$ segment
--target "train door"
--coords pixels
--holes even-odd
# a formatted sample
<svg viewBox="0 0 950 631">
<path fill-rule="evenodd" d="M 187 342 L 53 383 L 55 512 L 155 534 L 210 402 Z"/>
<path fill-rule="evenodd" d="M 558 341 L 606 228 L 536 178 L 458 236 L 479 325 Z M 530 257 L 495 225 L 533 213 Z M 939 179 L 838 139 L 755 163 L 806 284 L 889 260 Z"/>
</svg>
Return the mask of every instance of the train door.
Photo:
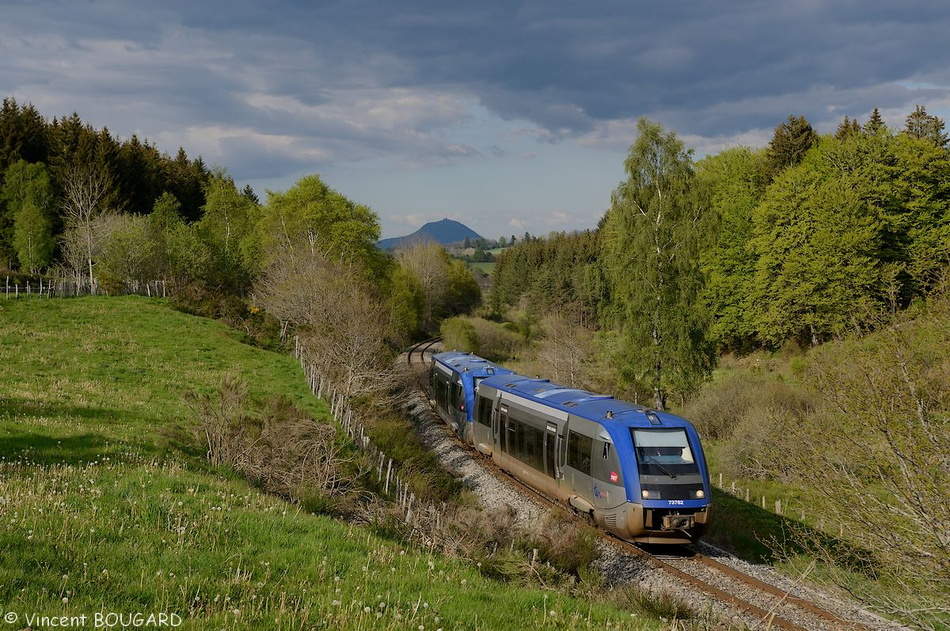
<svg viewBox="0 0 950 631">
<path fill-rule="evenodd" d="M 567 435 L 566 456 L 563 470 L 564 478 L 562 482 L 571 496 L 571 504 L 582 512 L 593 510 L 593 479 L 591 473 L 593 441 L 591 437 L 582 433 L 576 429 L 569 429 Z"/>
<path fill-rule="evenodd" d="M 550 477 L 557 480 L 560 472 L 559 462 L 557 456 L 559 452 L 560 441 L 557 432 L 557 426 L 555 423 L 547 422 L 544 443 L 544 461 L 545 473 Z"/>
<path fill-rule="evenodd" d="M 498 425 L 496 428 L 496 434 L 498 437 L 500 449 L 501 452 L 507 454 L 510 448 L 508 431 L 509 427 L 508 416 L 508 410 L 507 406 L 501 406 L 498 416 Z"/>
<path fill-rule="evenodd" d="M 450 387 L 450 412 L 453 424 L 458 433 L 464 427 L 465 415 L 465 401 L 463 388 L 461 382 L 460 377 L 456 376 Z"/>
<path fill-rule="evenodd" d="M 501 404 L 500 400 L 495 400 L 495 412 L 492 416 L 492 444 L 496 447 L 499 454 L 506 449 L 504 428 L 508 425 L 508 406 Z M 501 392 L 498 392 L 498 399 L 501 399 Z"/>
</svg>

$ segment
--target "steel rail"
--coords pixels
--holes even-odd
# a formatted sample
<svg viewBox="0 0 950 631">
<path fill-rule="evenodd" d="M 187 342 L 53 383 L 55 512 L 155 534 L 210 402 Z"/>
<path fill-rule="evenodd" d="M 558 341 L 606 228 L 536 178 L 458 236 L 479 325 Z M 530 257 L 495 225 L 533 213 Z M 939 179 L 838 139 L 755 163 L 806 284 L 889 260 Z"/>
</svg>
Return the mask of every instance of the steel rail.
<svg viewBox="0 0 950 631">
<path fill-rule="evenodd" d="M 407 364 L 411 366 L 412 364 L 412 354 L 418 352 L 422 360 L 423 368 L 425 365 L 425 352 L 434 345 L 442 340 L 442 337 L 433 337 L 418 343 L 410 347 L 407 351 Z"/>
<path fill-rule="evenodd" d="M 772 628 L 779 628 L 788 631 L 807 631 L 807 629 L 762 608 L 684 571 L 630 542 L 616 537 L 598 529 L 600 537 L 611 544 L 633 553 L 660 569 L 669 573 L 726 604 L 732 605 L 757 618 Z M 846 620 L 808 601 L 686 547 L 680 546 L 692 553 L 692 559 L 726 575 L 745 585 L 780 599 L 776 606 L 787 604 L 797 607 L 805 612 L 832 624 L 837 628 L 868 629 L 864 625 Z M 478 460 L 498 478 L 507 481 L 550 506 L 571 514 L 575 517 L 580 517 L 575 511 L 524 483 L 498 467 L 491 459 L 482 457 Z M 410 350 L 409 365 L 413 352 L 419 352 L 424 366 L 424 352 L 442 338 L 432 338 L 416 345 Z M 471 449 L 452 432 L 446 432 L 455 442 L 466 449 Z M 421 384 L 422 390 L 435 413 L 425 385 Z M 417 348 L 427 344 L 426 348 L 421 351 Z"/>
<path fill-rule="evenodd" d="M 829 622 L 839 627 L 848 627 L 854 629 L 864 629 L 863 625 L 845 620 L 813 603 L 738 570 L 700 553 L 696 552 L 691 558 L 714 569 L 748 584 L 752 585 L 761 590 L 781 598 L 783 602 L 787 602 Z"/>
</svg>

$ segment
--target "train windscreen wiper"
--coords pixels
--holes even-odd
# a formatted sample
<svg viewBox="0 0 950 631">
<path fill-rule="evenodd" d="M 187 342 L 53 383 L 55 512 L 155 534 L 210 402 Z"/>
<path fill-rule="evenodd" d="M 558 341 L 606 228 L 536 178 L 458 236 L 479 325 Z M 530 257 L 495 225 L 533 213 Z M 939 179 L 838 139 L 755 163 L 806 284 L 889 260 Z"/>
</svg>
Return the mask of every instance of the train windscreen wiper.
<svg viewBox="0 0 950 631">
<path fill-rule="evenodd" d="M 676 479 L 677 475 L 669 470 L 661 464 L 651 455 L 646 455 L 645 458 L 646 458 L 645 462 L 651 463 L 672 479 Z"/>
</svg>

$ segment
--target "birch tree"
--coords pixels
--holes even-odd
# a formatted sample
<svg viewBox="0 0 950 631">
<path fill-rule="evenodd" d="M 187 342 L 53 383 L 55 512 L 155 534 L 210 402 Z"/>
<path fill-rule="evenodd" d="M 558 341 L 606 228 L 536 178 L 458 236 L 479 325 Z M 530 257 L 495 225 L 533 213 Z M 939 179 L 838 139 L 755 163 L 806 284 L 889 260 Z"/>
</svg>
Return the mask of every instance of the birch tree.
<svg viewBox="0 0 950 631">
<path fill-rule="evenodd" d="M 611 206 L 604 220 L 603 262 L 613 301 L 613 316 L 625 336 L 628 368 L 632 378 L 650 384 L 655 409 L 665 409 L 667 397 L 672 392 L 684 393 L 709 373 L 714 360 L 714 349 L 708 338 L 707 316 L 699 301 L 702 280 L 699 264 L 699 248 L 704 231 L 704 208 L 697 190 L 691 154 L 673 132 L 666 133 L 660 125 L 641 119 L 638 123 L 638 136 L 624 164 L 628 177 L 613 193 Z"/>
<path fill-rule="evenodd" d="M 111 228 L 110 215 L 115 214 L 106 202 L 111 193 L 111 183 L 107 175 L 87 165 L 75 165 L 65 168 L 61 178 L 61 184 L 63 188 L 63 211 L 66 228 L 63 237 L 64 249 L 72 254 L 71 261 L 78 273 L 84 266 L 91 286 L 94 282 L 93 265 L 103 243 L 108 236 Z"/>
</svg>

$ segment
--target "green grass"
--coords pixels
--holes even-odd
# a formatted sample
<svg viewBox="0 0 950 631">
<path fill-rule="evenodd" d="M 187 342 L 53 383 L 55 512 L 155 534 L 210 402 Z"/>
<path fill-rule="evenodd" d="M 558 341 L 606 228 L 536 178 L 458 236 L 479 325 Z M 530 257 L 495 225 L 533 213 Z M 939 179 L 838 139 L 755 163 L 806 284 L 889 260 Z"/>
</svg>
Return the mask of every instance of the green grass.
<svg viewBox="0 0 950 631">
<path fill-rule="evenodd" d="M 227 373 L 244 378 L 254 396 L 282 393 L 317 415 L 326 415 L 326 407 L 309 394 L 301 369 L 290 357 L 241 344 L 236 333 L 217 323 L 177 313 L 160 301 L 131 297 L 0 301 L 0 613 L 15 612 L 26 627 L 26 615 L 92 615 L 99 613 L 177 614 L 184 620 L 181 628 L 356 629 L 662 628 L 662 624 L 605 604 L 597 604 L 538 589 L 523 589 L 485 579 L 470 563 L 438 556 L 374 535 L 368 530 L 309 513 L 264 493 L 237 476 L 207 467 L 199 441 L 192 434 L 192 413 L 182 400 L 183 391 L 213 392 Z"/>
<path fill-rule="evenodd" d="M 495 262 L 474 262 L 469 264 L 472 268 L 476 269 L 482 272 L 488 276 L 491 276 L 494 270 Z"/>
</svg>

